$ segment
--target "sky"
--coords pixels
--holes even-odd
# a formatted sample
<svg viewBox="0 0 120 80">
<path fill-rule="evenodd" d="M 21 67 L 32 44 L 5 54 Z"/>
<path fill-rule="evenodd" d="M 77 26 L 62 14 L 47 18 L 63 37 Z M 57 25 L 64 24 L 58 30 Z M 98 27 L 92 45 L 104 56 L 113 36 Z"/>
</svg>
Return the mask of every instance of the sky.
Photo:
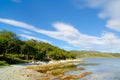
<svg viewBox="0 0 120 80">
<path fill-rule="evenodd" d="M 34 39 L 38 41 L 42 41 L 47 42 L 55 46 L 57 46 L 63 49 L 68 50 L 93 50 L 107 52 L 120 52 L 120 0 L 0 0 L 0 30 L 7 30 L 11 31 L 15 33 L 23 40 Z"/>
</svg>

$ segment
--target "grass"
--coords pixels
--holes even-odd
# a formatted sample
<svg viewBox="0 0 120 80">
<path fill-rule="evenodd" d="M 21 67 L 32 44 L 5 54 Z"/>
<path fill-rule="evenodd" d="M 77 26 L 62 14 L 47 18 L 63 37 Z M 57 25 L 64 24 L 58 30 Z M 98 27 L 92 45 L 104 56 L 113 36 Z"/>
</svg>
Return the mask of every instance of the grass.
<svg viewBox="0 0 120 80">
<path fill-rule="evenodd" d="M 9 66 L 8 62 L 7 64 L 6 62 L 7 61 L 0 61 L 0 66 Z"/>
</svg>

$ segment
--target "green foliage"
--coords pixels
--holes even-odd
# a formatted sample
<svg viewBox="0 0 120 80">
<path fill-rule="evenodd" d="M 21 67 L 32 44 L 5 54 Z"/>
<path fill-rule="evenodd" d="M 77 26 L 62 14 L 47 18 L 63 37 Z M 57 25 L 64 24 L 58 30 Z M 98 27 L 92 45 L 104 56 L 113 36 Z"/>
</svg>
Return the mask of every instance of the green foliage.
<svg viewBox="0 0 120 80">
<path fill-rule="evenodd" d="M 1 49 L 0 53 L 2 53 L 5 58 L 5 55 L 9 53 L 14 52 L 16 51 L 17 53 L 18 47 L 19 44 L 17 43 L 19 40 L 16 34 L 9 31 L 3 30 L 4 31 L 0 31 L 0 49 Z"/>
<path fill-rule="evenodd" d="M 10 59 L 10 63 L 15 62 L 13 61 L 18 61 L 22 59 L 23 60 L 45 60 L 43 61 L 48 60 L 58 60 L 65 59 L 63 60 L 68 59 L 72 59 L 76 58 L 76 55 L 75 54 L 64 50 L 52 45 L 48 43 L 43 42 L 39 42 L 35 40 L 31 39 L 31 40 L 24 41 L 20 40 L 18 36 L 14 33 L 6 30 L 2 30 L 1 32 L 0 30 L 0 56 L 2 56 L 2 58 L 0 60 L 5 60 Z M 7 62 L 9 62 L 8 60 Z"/>
<path fill-rule="evenodd" d="M 8 53 L 10 54 L 6 54 L 6 58 L 11 58 L 11 59 L 15 58 L 19 58 L 19 55 L 18 54 Z"/>
<path fill-rule="evenodd" d="M 0 66 L 8 66 L 10 64 L 6 63 L 6 62 L 7 61 L 0 61 Z"/>
</svg>

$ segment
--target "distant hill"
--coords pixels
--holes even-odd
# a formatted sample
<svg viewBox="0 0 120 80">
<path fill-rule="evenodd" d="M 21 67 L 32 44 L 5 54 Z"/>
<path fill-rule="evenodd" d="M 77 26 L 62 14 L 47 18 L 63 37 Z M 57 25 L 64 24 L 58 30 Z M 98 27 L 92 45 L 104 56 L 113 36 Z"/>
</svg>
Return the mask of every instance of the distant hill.
<svg viewBox="0 0 120 80">
<path fill-rule="evenodd" d="M 79 58 L 120 58 L 120 53 L 108 53 L 104 52 L 92 51 L 78 51 L 74 50 L 69 52 L 75 53 L 78 57 Z"/>
</svg>

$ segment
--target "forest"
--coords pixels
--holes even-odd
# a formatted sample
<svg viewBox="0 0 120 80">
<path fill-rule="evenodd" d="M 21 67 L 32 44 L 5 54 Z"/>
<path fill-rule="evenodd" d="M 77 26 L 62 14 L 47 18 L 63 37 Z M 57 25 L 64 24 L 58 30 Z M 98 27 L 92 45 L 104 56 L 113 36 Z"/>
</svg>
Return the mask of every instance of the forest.
<svg viewBox="0 0 120 80">
<path fill-rule="evenodd" d="M 39 60 L 43 61 L 58 60 L 74 59 L 76 58 L 76 54 L 65 50 L 59 48 L 48 43 L 39 41 L 33 39 L 27 40 L 20 40 L 20 37 L 16 34 L 10 31 L 6 30 L 1 30 L 0 33 L 0 65 L 5 64 L 5 63 L 8 64 L 14 64 L 28 61 L 32 60 L 34 61 Z"/>
</svg>

